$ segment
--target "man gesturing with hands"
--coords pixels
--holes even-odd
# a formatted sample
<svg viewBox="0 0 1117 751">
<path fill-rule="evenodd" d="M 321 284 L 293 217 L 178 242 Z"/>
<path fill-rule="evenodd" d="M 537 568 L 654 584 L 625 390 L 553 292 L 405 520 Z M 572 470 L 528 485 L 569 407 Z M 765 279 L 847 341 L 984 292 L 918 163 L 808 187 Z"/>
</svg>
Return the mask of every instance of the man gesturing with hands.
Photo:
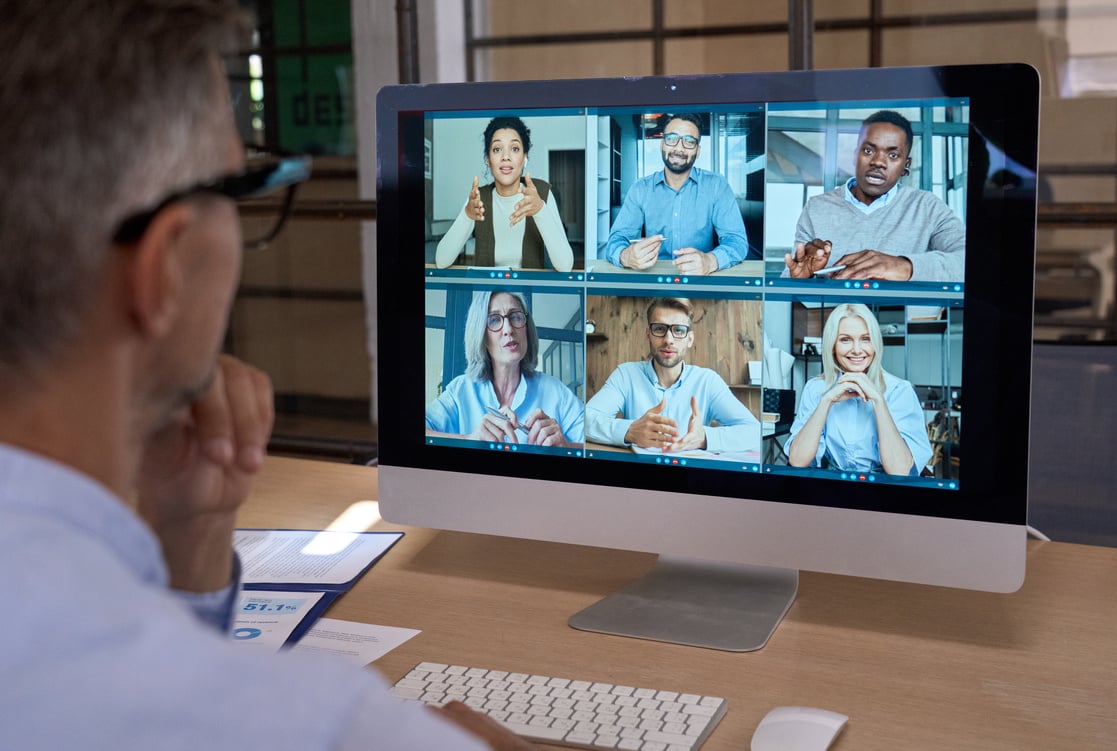
<svg viewBox="0 0 1117 751">
<path fill-rule="evenodd" d="M 760 423 L 734 395 L 719 375 L 710 369 L 686 363 L 687 354 L 694 345 L 691 304 L 681 298 L 656 298 L 648 305 L 646 337 L 649 345 L 649 357 L 645 360 L 620 364 L 586 405 L 586 435 L 588 440 L 606 444 L 672 452 L 696 449 L 718 452 L 759 450 Z"/>
</svg>

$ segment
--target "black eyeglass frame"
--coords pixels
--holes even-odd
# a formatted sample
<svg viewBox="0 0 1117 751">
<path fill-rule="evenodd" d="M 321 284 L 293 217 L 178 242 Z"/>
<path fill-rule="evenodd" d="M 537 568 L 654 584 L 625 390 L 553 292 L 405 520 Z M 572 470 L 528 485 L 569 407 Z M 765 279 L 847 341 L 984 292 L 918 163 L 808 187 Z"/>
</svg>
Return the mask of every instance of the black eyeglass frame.
<svg viewBox="0 0 1117 751">
<path fill-rule="evenodd" d="M 657 338 L 664 338 L 669 332 L 674 340 L 680 340 L 686 338 L 693 328 L 689 325 L 677 324 L 668 324 L 656 322 L 648 324 L 650 334 Z M 663 328 L 660 333 L 655 332 L 659 328 Z M 679 329 L 683 330 L 681 334 L 677 333 Z"/>
<path fill-rule="evenodd" d="M 669 132 L 663 134 L 663 140 L 666 145 L 673 148 L 681 140 L 684 149 L 689 151 L 697 148 L 700 142 L 700 138 L 695 137 L 688 134 L 681 134 L 673 132 Z"/>
<path fill-rule="evenodd" d="M 191 186 L 171 193 L 151 208 L 124 218 L 113 235 L 113 243 L 130 244 L 139 240 L 157 214 L 172 204 L 202 193 L 216 194 L 238 201 L 254 199 L 286 188 L 285 194 L 281 200 L 279 219 L 265 236 L 244 243 L 245 249 L 251 250 L 265 248 L 279 233 L 288 219 L 298 184 L 310 178 L 312 158 L 274 149 L 254 148 L 251 158 L 272 157 L 267 163 L 255 165 L 249 163 L 244 170 Z"/>
</svg>

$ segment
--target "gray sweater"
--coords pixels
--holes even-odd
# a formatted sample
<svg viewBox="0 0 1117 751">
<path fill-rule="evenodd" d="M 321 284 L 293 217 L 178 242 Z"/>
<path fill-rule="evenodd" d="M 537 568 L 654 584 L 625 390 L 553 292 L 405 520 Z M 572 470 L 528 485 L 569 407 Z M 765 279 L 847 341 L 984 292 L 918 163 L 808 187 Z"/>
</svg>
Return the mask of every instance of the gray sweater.
<svg viewBox="0 0 1117 751">
<path fill-rule="evenodd" d="M 843 185 L 807 201 L 796 227 L 796 242 L 807 242 L 816 238 L 833 243 L 828 265 L 838 265 L 845 254 L 868 249 L 908 258 L 913 266 L 912 281 L 960 281 L 964 280 L 965 229 L 958 217 L 938 198 L 929 192 L 900 184 L 885 206 L 867 214 L 849 203 L 845 196 L 846 189 Z"/>
</svg>

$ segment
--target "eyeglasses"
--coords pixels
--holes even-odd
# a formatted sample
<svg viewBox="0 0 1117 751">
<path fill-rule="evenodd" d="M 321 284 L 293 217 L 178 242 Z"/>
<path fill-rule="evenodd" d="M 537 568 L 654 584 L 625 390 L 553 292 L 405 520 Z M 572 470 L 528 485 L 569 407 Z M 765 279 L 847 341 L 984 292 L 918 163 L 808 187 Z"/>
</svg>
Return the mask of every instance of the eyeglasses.
<svg viewBox="0 0 1117 751">
<path fill-rule="evenodd" d="M 691 327 L 687 325 L 678 324 L 670 325 L 662 323 L 649 323 L 649 329 L 654 337 L 660 338 L 665 337 L 669 330 L 674 339 L 683 339 L 689 334 Z"/>
<path fill-rule="evenodd" d="M 498 331 L 503 328 L 505 318 L 513 328 L 519 329 L 525 327 L 527 320 L 527 315 L 523 312 L 517 310 L 505 315 L 498 313 L 489 313 L 486 319 L 486 326 L 489 331 Z"/>
<path fill-rule="evenodd" d="M 698 145 L 699 139 L 690 135 L 684 135 L 672 132 L 663 134 L 663 140 L 666 145 L 670 147 L 676 146 L 681 139 L 684 149 L 689 150 L 694 150 Z"/>
<path fill-rule="evenodd" d="M 238 201 L 255 199 L 279 190 L 287 189 L 280 201 L 266 207 L 267 221 L 260 225 L 259 230 L 246 236 L 243 245 L 248 250 L 264 248 L 277 236 L 288 218 L 298 183 L 308 180 L 311 170 L 311 158 L 275 150 L 249 147 L 244 170 L 173 192 L 149 209 L 123 219 L 113 237 L 113 242 L 120 244 L 134 243 L 140 239 L 157 214 L 170 205 L 199 194 L 216 194 Z"/>
</svg>

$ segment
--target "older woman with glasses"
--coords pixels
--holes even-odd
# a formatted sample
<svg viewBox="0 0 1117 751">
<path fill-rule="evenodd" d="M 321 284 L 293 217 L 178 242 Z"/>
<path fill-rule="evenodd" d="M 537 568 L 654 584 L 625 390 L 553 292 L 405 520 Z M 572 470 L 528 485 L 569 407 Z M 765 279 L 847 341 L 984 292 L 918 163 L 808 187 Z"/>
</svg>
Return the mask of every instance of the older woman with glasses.
<svg viewBox="0 0 1117 751">
<path fill-rule="evenodd" d="M 444 436 L 552 447 L 580 446 L 584 439 L 584 411 L 582 403 L 560 379 L 536 369 L 539 347 L 537 331 L 523 296 L 515 291 L 475 291 L 467 316 L 464 340 L 467 362 L 466 373 L 454 378 L 426 408 L 426 435 Z"/>
<path fill-rule="evenodd" d="M 884 370 L 882 366 L 882 338 L 878 321 L 864 304 L 847 303 L 836 306 L 824 326 L 822 341 L 823 373 L 806 382 L 785 450 L 793 467 L 827 467 L 851 471 L 881 471 L 888 474 L 919 476 L 932 455 L 921 404 L 912 384 Z"/>
<path fill-rule="evenodd" d="M 555 270 L 565 272 L 573 268 L 573 253 L 560 217 L 554 195 L 548 182 L 530 177 L 527 168 L 531 142 L 530 131 L 519 117 L 498 117 L 490 121 L 483 134 L 486 170 L 492 174 L 492 181 L 482 186 L 478 177 L 474 178 L 469 195 L 460 213 L 437 246 L 435 260 L 439 268 L 448 267 L 457 260 L 469 238 L 475 237 L 474 265 L 482 266 L 507 266 L 517 268 L 544 269 L 544 253 Z"/>
</svg>

